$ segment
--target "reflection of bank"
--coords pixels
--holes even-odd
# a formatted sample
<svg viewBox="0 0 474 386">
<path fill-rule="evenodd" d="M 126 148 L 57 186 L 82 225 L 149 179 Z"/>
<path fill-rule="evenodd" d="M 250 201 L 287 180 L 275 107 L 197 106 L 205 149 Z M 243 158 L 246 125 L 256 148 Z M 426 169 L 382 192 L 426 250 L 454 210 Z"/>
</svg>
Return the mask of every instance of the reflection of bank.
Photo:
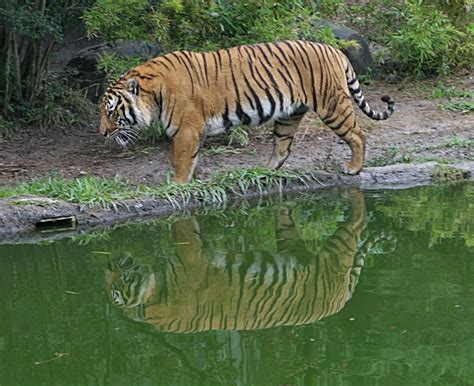
<svg viewBox="0 0 474 386">
<path fill-rule="evenodd" d="M 347 196 L 351 206 L 350 215 L 325 242 L 318 254 L 309 251 L 292 219 L 291 210 L 284 208 L 275 208 L 275 240 L 277 252 L 257 251 L 239 257 L 228 250 L 223 256 L 221 250 L 218 256 L 211 246 L 203 247 L 202 239 L 207 237 L 199 233 L 199 225 L 194 218 L 177 221 L 172 227 L 177 253 L 175 258 L 169 260 L 159 268 L 136 264 L 132 256 L 127 256 L 114 260 L 106 271 L 107 289 L 112 302 L 123 309 L 126 315 L 134 320 L 151 324 L 159 331 L 176 332 L 194 332 L 212 330 L 252 330 L 287 325 L 299 325 L 311 323 L 338 312 L 352 296 L 368 251 L 383 235 L 369 237 L 363 244 L 357 243 L 366 224 L 364 199 L 361 191 L 353 190 Z"/>
</svg>

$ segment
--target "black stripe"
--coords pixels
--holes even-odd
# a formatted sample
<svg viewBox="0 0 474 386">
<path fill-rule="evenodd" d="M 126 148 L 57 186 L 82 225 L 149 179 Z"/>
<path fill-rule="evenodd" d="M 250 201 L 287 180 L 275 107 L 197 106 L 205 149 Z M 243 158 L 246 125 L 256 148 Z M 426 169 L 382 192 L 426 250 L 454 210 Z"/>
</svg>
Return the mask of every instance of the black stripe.
<svg viewBox="0 0 474 386">
<path fill-rule="evenodd" d="M 165 132 L 171 125 L 171 124 L 175 109 L 177 99 L 175 97 L 173 105 L 171 109 L 171 111 L 169 115 L 168 122 L 165 128 Z"/>
<path fill-rule="evenodd" d="M 159 66 L 163 66 L 164 67 L 169 71 L 170 71 L 170 67 L 164 62 L 160 60 L 152 60 L 152 62 Z"/>
<path fill-rule="evenodd" d="M 254 98 L 257 110 L 257 112 L 259 116 L 259 120 L 260 122 L 263 121 L 264 115 L 263 107 L 262 106 L 259 98 L 252 86 L 250 84 L 247 78 L 247 77 L 244 76 L 243 78 L 249 90 Z"/>
<path fill-rule="evenodd" d="M 191 72 L 186 63 L 174 52 L 173 52 L 169 55 L 171 55 L 175 56 L 180 63 L 184 66 L 187 72 L 190 79 L 191 87 L 191 94 L 193 98 L 195 93 L 194 86 L 194 80 Z"/>
<path fill-rule="evenodd" d="M 207 85 L 208 86 L 209 86 L 208 69 L 206 58 L 206 54 L 205 53 L 201 53 L 201 55 L 203 59 L 204 70 L 205 74 L 205 78 Z"/>
<path fill-rule="evenodd" d="M 289 127 L 295 125 L 292 123 L 288 123 L 280 120 L 276 120 L 275 123 L 282 126 L 286 126 Z"/>
<path fill-rule="evenodd" d="M 332 127 L 332 130 L 336 132 L 336 134 L 340 137 L 344 137 L 347 133 L 353 129 L 353 126 L 348 127 L 348 129 L 342 133 L 338 133 L 337 130 L 341 128 L 347 120 L 352 114 L 348 114 L 341 122 L 334 127 Z"/>
<path fill-rule="evenodd" d="M 335 122 L 338 118 L 342 116 L 346 113 L 348 109 L 352 108 L 352 106 L 351 105 L 347 105 L 345 109 L 340 113 L 336 114 L 334 114 L 334 111 L 332 114 L 328 114 L 326 117 L 322 119 L 325 124 L 329 126 L 331 124 Z M 333 104 L 336 106 L 337 106 L 337 104 Z"/>
<path fill-rule="evenodd" d="M 202 86 L 201 80 L 199 75 L 199 73 L 204 80 L 204 75 L 202 71 L 200 64 L 199 67 L 199 72 L 198 69 L 196 67 L 194 58 L 194 54 L 187 51 L 181 51 L 181 52 L 189 63 L 195 74 L 198 82 L 198 84 Z"/>
<path fill-rule="evenodd" d="M 212 53 L 214 61 L 215 67 L 215 78 L 216 82 L 218 78 L 218 64 L 217 60 L 216 56 L 217 58 L 217 53 L 213 51 Z"/>
<path fill-rule="evenodd" d="M 222 113 L 223 124 L 226 129 L 227 129 L 232 126 L 232 123 L 229 118 L 229 108 L 227 100 L 227 98 L 225 98 L 225 109 L 223 115 Z"/>
<path fill-rule="evenodd" d="M 292 58 L 293 63 L 298 75 L 300 82 L 301 86 L 301 90 L 303 93 L 305 99 L 304 103 L 306 104 L 308 99 L 307 96 L 304 86 L 304 81 L 300 70 L 295 60 L 293 59 Z"/>
<path fill-rule="evenodd" d="M 261 46 L 260 45 L 256 45 L 256 47 L 261 53 L 266 62 L 267 62 L 268 66 L 269 66 L 273 68 L 273 67 L 268 58 L 268 57 Z"/>
<path fill-rule="evenodd" d="M 293 47 L 292 47 L 291 43 L 287 41 L 286 41 L 281 42 L 286 45 L 290 50 L 292 52 L 293 56 L 296 56 L 296 54 Z"/>
<path fill-rule="evenodd" d="M 236 114 L 238 117 L 241 123 L 242 123 L 245 125 L 249 125 L 251 122 L 250 116 L 246 114 L 243 110 L 241 105 L 239 101 L 237 101 L 236 110 Z"/>
<path fill-rule="evenodd" d="M 278 50 L 282 55 L 285 60 L 286 60 L 288 64 L 289 62 L 289 61 L 285 53 L 281 47 L 280 48 L 279 43 L 273 43 L 273 44 Z"/>
<path fill-rule="evenodd" d="M 281 69 L 277 69 L 277 70 L 282 78 L 285 82 L 288 87 L 288 89 L 290 93 L 290 103 L 293 104 L 294 104 L 294 96 L 293 89 L 291 84 L 283 75 L 280 70 Z"/>
<path fill-rule="evenodd" d="M 274 135 L 281 140 L 283 140 L 293 138 L 293 135 L 286 134 L 282 134 L 278 133 L 275 129 L 273 132 L 273 136 Z M 291 126 L 290 124 L 289 126 Z"/>
<path fill-rule="evenodd" d="M 315 83 L 314 74 L 314 70 L 311 61 L 307 52 L 301 44 L 301 42 L 297 41 L 296 40 L 296 44 L 300 46 L 307 59 L 309 66 L 310 73 L 311 79 L 311 85 L 313 101 L 313 110 L 316 111 L 317 109 L 316 91 L 315 87 L 316 87 Z"/>
<path fill-rule="evenodd" d="M 244 95 L 247 99 L 250 105 L 252 110 L 255 110 L 255 106 L 252 99 L 247 93 L 247 92 L 244 91 L 243 93 Z"/>
<path fill-rule="evenodd" d="M 273 87 L 278 96 L 280 104 L 280 111 L 282 111 L 284 106 L 283 95 L 279 89 L 278 85 L 274 78 L 272 74 L 264 64 L 259 60 L 267 74 L 274 87 Z"/>
</svg>

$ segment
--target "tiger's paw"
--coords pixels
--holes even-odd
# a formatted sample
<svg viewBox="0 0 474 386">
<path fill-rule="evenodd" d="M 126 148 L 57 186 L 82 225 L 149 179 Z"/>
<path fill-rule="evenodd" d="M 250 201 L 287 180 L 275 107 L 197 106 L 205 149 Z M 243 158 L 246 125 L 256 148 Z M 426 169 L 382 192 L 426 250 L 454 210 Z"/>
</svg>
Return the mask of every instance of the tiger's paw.
<svg viewBox="0 0 474 386">
<path fill-rule="evenodd" d="M 348 175 L 358 175 L 362 168 L 360 168 L 354 167 L 349 164 L 343 164 L 341 168 L 341 172 Z"/>
</svg>

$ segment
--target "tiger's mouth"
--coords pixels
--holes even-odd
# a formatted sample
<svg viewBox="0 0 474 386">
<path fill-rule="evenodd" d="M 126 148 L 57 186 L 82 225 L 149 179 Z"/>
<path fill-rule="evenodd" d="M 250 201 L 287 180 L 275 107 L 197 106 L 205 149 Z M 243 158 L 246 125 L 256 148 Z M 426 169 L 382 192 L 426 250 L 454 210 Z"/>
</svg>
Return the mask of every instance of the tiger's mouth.
<svg viewBox="0 0 474 386">
<path fill-rule="evenodd" d="M 129 144 L 133 142 L 138 139 L 140 135 L 139 131 L 130 127 L 126 127 L 128 128 L 123 128 L 117 129 L 112 132 L 107 136 L 107 140 L 114 141 L 120 146 L 124 148 L 127 148 Z"/>
</svg>

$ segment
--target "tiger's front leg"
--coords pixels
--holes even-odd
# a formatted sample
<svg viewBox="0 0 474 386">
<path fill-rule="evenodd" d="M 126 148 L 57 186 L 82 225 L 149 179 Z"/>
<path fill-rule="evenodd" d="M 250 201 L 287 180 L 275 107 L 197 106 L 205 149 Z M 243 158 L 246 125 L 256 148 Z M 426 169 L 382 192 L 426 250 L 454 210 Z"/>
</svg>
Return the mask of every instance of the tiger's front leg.
<svg viewBox="0 0 474 386">
<path fill-rule="evenodd" d="M 175 175 L 174 180 L 178 183 L 185 183 L 190 182 L 193 176 L 196 166 L 198 162 L 199 152 L 204 137 L 203 134 L 203 129 L 204 125 L 195 125 L 182 126 L 174 136 L 172 141 L 170 153 L 170 160 L 175 170 Z"/>
</svg>

